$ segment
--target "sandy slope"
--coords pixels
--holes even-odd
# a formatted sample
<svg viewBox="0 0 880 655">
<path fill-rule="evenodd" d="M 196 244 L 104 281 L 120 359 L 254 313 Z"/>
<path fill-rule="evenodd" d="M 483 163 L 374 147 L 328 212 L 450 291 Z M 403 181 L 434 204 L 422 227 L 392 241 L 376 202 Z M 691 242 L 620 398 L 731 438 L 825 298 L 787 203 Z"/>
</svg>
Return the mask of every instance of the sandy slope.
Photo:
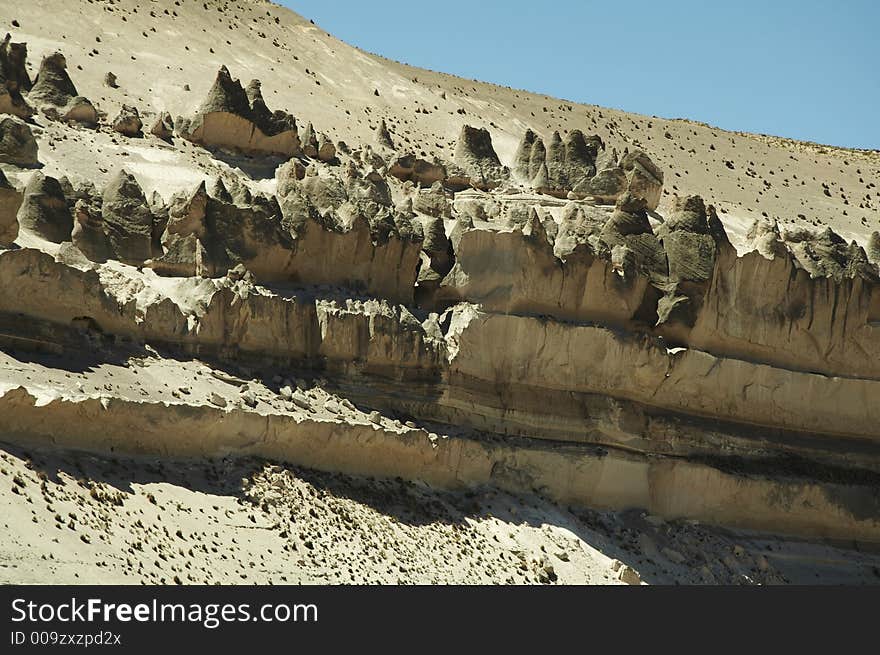
<svg viewBox="0 0 880 655">
<path fill-rule="evenodd" d="M 680 521 L 668 523 L 638 511 L 615 513 L 560 507 L 540 498 L 478 488 L 464 493 L 441 492 L 422 484 L 351 477 L 248 458 L 181 460 L 112 456 L 0 444 L 0 582 L 181 583 L 619 583 L 619 562 L 628 565 L 648 584 L 765 584 L 823 582 L 880 583 L 880 553 L 861 553 L 850 548 L 726 530 Z M 216 392 L 236 411 L 295 413 L 304 411 L 284 401 L 258 370 L 250 381 L 239 371 L 219 370 L 206 361 L 170 359 L 154 351 L 117 356 L 113 362 L 9 351 L 0 358 L 5 388 L 24 386 L 44 404 L 52 398 L 112 397 L 205 406 Z M 297 381 L 314 406 L 311 416 L 330 420 L 342 411 L 346 422 L 369 422 L 367 411 L 347 407 L 318 380 Z M 250 409 L 241 399 L 249 389 L 256 401 Z M 444 438 L 444 426 L 423 426 Z M 382 424 L 391 427 L 396 419 L 383 415 Z"/>
<path fill-rule="evenodd" d="M 574 103 L 414 68 L 353 49 L 292 12 L 264 1 L 171 0 L 96 0 L 71 3 L 58 0 L 11 0 L 3 18 L 15 41 L 28 41 L 31 70 L 35 74 L 41 57 L 59 48 L 67 57 L 74 83 L 112 118 L 123 102 L 136 105 L 146 116 L 162 110 L 189 116 L 202 100 L 220 65 L 226 64 L 237 78 L 260 78 L 268 105 L 293 112 L 301 124 L 311 121 L 321 131 L 352 144 L 371 142 L 373 129 L 385 117 L 400 148 L 450 159 L 462 123 L 488 127 L 503 163 L 510 164 L 517 144 L 527 126 L 543 134 L 577 128 L 600 135 L 610 147 L 643 147 L 666 173 L 665 197 L 695 193 L 720 207 L 722 219 L 737 227 L 765 213 L 784 222 L 816 227 L 831 225 L 845 237 L 863 242 L 880 224 L 880 153 L 827 147 L 777 138 L 728 132 L 686 120 L 667 120 Z M 78 150 L 89 144 L 90 156 L 74 152 L 71 141 L 51 126 L 40 140 L 42 158 L 48 170 L 98 180 L 125 164 L 149 191 L 161 186 L 163 196 L 211 175 L 212 164 L 182 143 L 168 149 L 155 139 L 127 140 L 106 133 L 80 132 Z M 120 88 L 113 90 L 102 83 L 107 71 L 117 74 Z"/>
<path fill-rule="evenodd" d="M 619 514 L 563 509 L 535 497 L 519 497 L 490 490 L 463 495 L 442 493 L 409 483 L 360 479 L 250 460 L 167 461 L 93 457 L 84 453 L 29 451 L 7 446 L 0 454 L 0 504 L 5 538 L 0 541 L 0 583 L 416 583 L 618 583 L 620 562 L 637 571 L 648 584 L 880 583 L 880 555 L 678 522 L 668 524 L 636 512 Z"/>
</svg>

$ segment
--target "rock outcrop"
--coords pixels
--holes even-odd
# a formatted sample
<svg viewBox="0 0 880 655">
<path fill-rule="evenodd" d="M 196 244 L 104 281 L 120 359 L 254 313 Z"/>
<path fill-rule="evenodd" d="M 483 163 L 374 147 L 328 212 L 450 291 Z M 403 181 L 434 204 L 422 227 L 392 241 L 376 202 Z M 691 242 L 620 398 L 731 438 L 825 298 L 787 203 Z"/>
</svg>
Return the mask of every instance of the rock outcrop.
<svg viewBox="0 0 880 655">
<path fill-rule="evenodd" d="M 143 124 L 138 111 L 136 107 L 123 105 L 117 115 L 113 120 L 112 127 L 114 131 L 130 138 L 143 136 L 142 131 Z"/>
<path fill-rule="evenodd" d="M 179 133 L 190 141 L 206 146 L 233 150 L 249 154 L 277 155 L 283 157 L 292 157 L 302 153 L 294 116 L 279 110 L 270 113 L 262 97 L 259 80 L 252 81 L 246 91 L 238 80 L 234 80 L 226 67 L 222 66 L 208 95 L 194 119 L 182 121 L 178 128 Z"/>
<path fill-rule="evenodd" d="M 138 265 L 152 257 L 153 224 L 154 218 L 143 191 L 134 176 L 122 168 L 110 181 L 103 191 L 101 209 L 104 230 L 115 257 L 121 261 Z"/>
<path fill-rule="evenodd" d="M 22 95 L 30 90 L 32 85 L 26 68 L 27 48 L 26 43 L 12 43 L 11 36 L 8 32 L 0 46 L 0 114 L 5 113 L 24 119 L 30 118 L 35 112 Z"/>
<path fill-rule="evenodd" d="M 491 189 L 496 187 L 509 177 L 509 170 L 502 165 L 494 149 L 489 131 L 483 128 L 475 128 L 464 124 L 458 139 L 454 155 L 454 163 L 460 169 L 455 176 L 450 175 L 450 182 L 459 186 L 471 186 L 482 189 Z"/>
<path fill-rule="evenodd" d="M 390 132 L 384 119 L 382 119 L 378 127 L 376 128 L 375 135 L 376 144 L 381 147 L 386 148 L 393 151 L 395 148 L 394 142 Z"/>
<path fill-rule="evenodd" d="M 0 170 L 0 247 L 7 247 L 13 243 L 18 236 L 19 228 L 17 214 L 22 201 L 22 194 L 11 185 L 2 170 Z"/>
<path fill-rule="evenodd" d="M 409 181 L 424 187 L 429 187 L 438 182 L 444 182 L 448 179 L 446 168 L 439 162 L 430 162 L 408 153 L 396 159 L 389 166 L 388 173 L 394 177 L 404 182 Z"/>
<path fill-rule="evenodd" d="M 602 204 L 614 204 L 624 191 L 645 200 L 647 209 L 652 211 L 657 208 L 662 192 L 663 174 L 643 151 L 627 152 L 620 160 L 614 149 L 607 151 L 601 137 L 594 135 L 587 138 L 579 129 L 571 130 L 563 140 L 558 131 L 553 133 L 547 145 L 539 134 L 527 129 L 518 147 L 514 159 L 514 177 L 518 182 L 539 192 L 562 198 L 572 197 L 581 198 L 591 197 Z"/>
<path fill-rule="evenodd" d="M 74 207 L 74 224 L 71 236 L 71 242 L 87 259 L 93 262 L 103 263 L 115 256 L 114 250 L 105 230 L 103 218 L 100 209 L 84 200 L 77 200 Z"/>
<path fill-rule="evenodd" d="M 21 167 L 34 167 L 38 165 L 38 146 L 29 125 L 19 118 L 12 116 L 2 116 L 0 120 L 0 162 L 6 163 Z"/>
<path fill-rule="evenodd" d="M 151 134 L 165 141 L 170 141 L 174 133 L 174 123 L 171 115 L 167 112 L 161 112 L 154 122 L 150 130 Z"/>
<path fill-rule="evenodd" d="M 25 186 L 23 200 L 17 215 L 20 227 L 26 229 L 40 237 L 52 242 L 59 243 L 70 240 L 73 224 L 72 216 L 63 190 L 58 180 L 36 171 Z"/>
<path fill-rule="evenodd" d="M 67 62 L 63 54 L 57 52 L 46 57 L 42 60 L 38 74 L 28 95 L 28 100 L 40 108 L 52 118 L 68 122 L 80 123 L 90 127 L 98 124 L 97 110 L 87 98 L 80 96 L 67 72 Z"/>
<path fill-rule="evenodd" d="M 879 266 L 880 266 L 880 231 L 874 231 L 870 237 L 867 246 L 867 256 L 870 261 Z"/>
<path fill-rule="evenodd" d="M 638 149 L 624 155 L 619 164 L 620 168 L 627 174 L 627 189 L 632 195 L 645 199 L 648 209 L 655 210 L 661 198 L 663 182 L 663 173 L 650 159 L 645 153 Z"/>
<path fill-rule="evenodd" d="M 514 170 L 515 176 L 520 182 L 532 187 L 539 192 L 564 197 L 574 188 L 585 183 L 595 176 L 597 154 L 604 149 L 604 145 L 598 136 L 587 137 L 579 130 L 573 130 L 567 134 L 563 142 L 558 132 L 553 133 L 548 147 L 544 145 L 543 139 L 531 130 L 527 130 L 518 148 L 515 158 Z"/>
<path fill-rule="evenodd" d="M 239 194 L 237 199 L 220 182 L 211 196 L 203 183 L 192 193 L 179 195 L 170 203 L 168 224 L 162 237 L 164 252 L 153 259 L 149 266 L 163 275 L 221 275 L 240 263 L 261 282 L 285 282 L 306 285 L 335 285 L 408 303 L 412 302 L 422 234 L 412 227 L 412 219 L 400 216 L 375 201 L 383 199 L 382 192 L 364 180 L 350 181 L 348 189 L 338 178 L 313 176 L 300 182 L 293 163 L 278 168 L 279 199 Z"/>
<path fill-rule="evenodd" d="M 757 527 L 780 523 L 807 534 L 880 539 L 880 232 L 860 247 L 875 209 L 873 154 L 848 152 L 864 188 L 852 193 L 849 158 L 817 193 L 846 202 L 851 233 L 796 228 L 771 200 L 762 219 L 744 235 L 732 200 L 756 187 L 739 176 L 739 191 L 705 185 L 729 209 L 734 247 L 708 198 L 686 194 L 716 166 L 731 172 L 732 132 L 710 145 L 701 126 L 683 123 L 679 144 L 668 121 L 547 103 L 523 98 L 517 109 L 460 90 L 455 94 L 441 75 L 418 85 L 400 76 L 359 90 L 360 81 L 330 104 L 327 91 L 350 81 L 314 72 L 314 52 L 337 56 L 307 43 L 290 78 L 314 124 L 268 108 L 258 79 L 244 86 L 222 67 L 201 107 L 184 119 L 146 107 L 196 108 L 171 60 L 155 66 L 167 79 L 146 79 L 134 67 L 153 64 L 140 51 L 103 59 L 119 40 L 98 37 L 80 74 L 114 106 L 109 118 L 80 96 L 59 53 L 46 56 L 32 85 L 22 44 L 0 43 L 0 110 L 17 115 L 0 118 L 0 342 L 14 351 L 0 392 L 6 438 L 56 438 L 74 446 L 197 454 L 206 450 L 269 453 L 301 464 L 415 478 L 456 488 L 486 484 L 544 494 L 565 502 L 588 502 Z M 202 404 L 162 390 L 164 404 L 111 385 L 59 393 L 49 384 L 18 389 L 22 350 L 69 353 L 99 369 L 117 358 L 138 372 L 160 359 L 185 361 L 192 372 L 204 362 L 219 375 L 262 379 L 263 398 L 249 387 L 229 398 L 199 389 Z M 777 158 L 757 201 L 810 187 L 798 162 Z M 698 166 L 664 171 L 678 186 L 664 191 L 659 161 L 685 163 L 686 139 L 696 149 L 721 151 Z M 313 405 L 303 390 L 311 384 L 351 398 L 349 415 Z M 408 426 L 418 421 L 449 426 L 438 439 Z M 515 144 L 509 129 L 529 124 L 511 162 L 503 161 Z M 46 122 L 46 118 L 97 125 L 94 132 Z M 37 171 L 39 154 L 58 180 Z M 462 130 L 452 156 L 450 124 Z M 109 66 L 126 77 L 121 89 L 109 73 Z M 461 115 L 494 131 L 461 125 Z M 817 167 L 823 155 L 804 143 Z M 371 100 L 355 111 L 351 98 Z"/>
</svg>

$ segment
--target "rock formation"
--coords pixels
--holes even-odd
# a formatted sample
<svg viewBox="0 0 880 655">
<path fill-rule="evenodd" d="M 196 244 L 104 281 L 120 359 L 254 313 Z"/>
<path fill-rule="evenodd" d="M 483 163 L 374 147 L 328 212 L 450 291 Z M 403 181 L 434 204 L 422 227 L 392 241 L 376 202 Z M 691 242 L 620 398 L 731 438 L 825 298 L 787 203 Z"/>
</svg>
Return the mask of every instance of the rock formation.
<svg viewBox="0 0 880 655">
<path fill-rule="evenodd" d="M 128 263 L 140 264 L 152 257 L 153 216 L 143 192 L 136 179 L 124 169 L 120 169 L 107 185 L 102 194 L 101 212 L 105 231 L 111 248 L 118 260 Z"/>
<path fill-rule="evenodd" d="M 384 119 L 380 123 L 375 132 L 375 137 L 377 145 L 394 151 L 395 146 L 390 132 Z"/>
<path fill-rule="evenodd" d="M 531 130 L 527 130 L 515 154 L 514 173 L 518 180 L 540 192 L 564 197 L 574 188 L 585 183 L 596 175 L 596 159 L 600 150 L 604 150 L 604 145 L 599 137 L 594 136 L 587 139 L 580 130 L 573 130 L 566 134 L 564 142 L 557 131 L 553 133 L 548 147 L 544 145 L 543 139 Z"/>
<path fill-rule="evenodd" d="M 662 192 L 663 174 L 644 152 L 637 150 L 627 154 L 619 161 L 615 150 L 607 151 L 601 138 L 595 135 L 587 137 L 579 130 L 570 130 L 563 140 L 558 131 L 554 131 L 547 146 L 539 135 L 528 128 L 519 144 L 514 159 L 514 177 L 522 184 L 539 192 L 565 198 L 570 195 L 581 198 L 592 197 L 599 203 L 614 204 L 622 193 L 629 191 L 631 195 L 644 199 L 649 210 L 656 210 Z"/>
<path fill-rule="evenodd" d="M 65 57 L 59 51 L 46 57 L 42 60 L 38 74 L 28 95 L 28 100 L 49 113 L 53 117 L 63 121 L 79 123 L 93 127 L 98 121 L 97 111 L 89 100 L 79 95 L 77 90 L 67 72 L 67 63 Z"/>
<path fill-rule="evenodd" d="M 509 176 L 509 171 L 501 164 L 493 147 L 490 133 L 485 128 L 474 128 L 468 125 L 464 125 L 458 139 L 453 160 L 456 166 L 461 169 L 461 173 L 457 175 L 456 184 L 464 186 L 470 185 L 482 189 L 490 189 L 496 187 Z"/>
<path fill-rule="evenodd" d="M 161 112 L 154 122 L 150 130 L 150 133 L 158 138 L 169 142 L 173 136 L 174 130 L 174 124 L 171 115 L 167 112 Z"/>
<path fill-rule="evenodd" d="M 90 261 L 102 263 L 113 257 L 115 253 L 105 231 L 103 218 L 100 209 L 83 200 L 77 200 L 74 207 L 74 224 L 71 236 L 71 242 Z"/>
<path fill-rule="evenodd" d="M 116 132 L 128 137 L 139 137 L 143 136 L 142 131 L 143 124 L 138 111 L 136 107 L 123 105 L 119 112 L 112 122 L 112 129 Z"/>
<path fill-rule="evenodd" d="M 33 167 L 38 165 L 38 146 L 29 125 L 19 118 L 11 116 L 0 117 L 0 162 L 6 163 L 21 167 Z"/>
<path fill-rule="evenodd" d="M 28 92 L 32 86 L 26 67 L 27 48 L 25 43 L 12 43 L 11 36 L 8 32 L 0 46 L 0 113 L 7 113 L 25 119 L 31 117 L 34 113 L 34 109 L 27 103 L 22 94 Z"/>
<path fill-rule="evenodd" d="M 179 39 L 171 21 L 205 16 L 202 3 L 182 3 L 156 17 L 156 32 L 138 27 L 144 12 L 120 12 L 101 3 L 82 3 L 85 25 L 106 20 L 107 35 L 132 31 L 138 42 L 92 34 L 77 56 L 77 83 L 113 105 L 109 117 L 79 96 L 61 54 L 49 54 L 31 85 L 22 43 L 0 43 L 0 112 L 0 182 L 0 355 L 7 357 L 0 385 L 5 440 L 154 456 L 255 455 L 336 472 L 415 479 L 455 491 L 481 485 L 547 497 L 575 508 L 584 504 L 656 514 L 817 537 L 880 542 L 880 234 L 877 227 L 877 153 L 834 149 L 564 102 L 432 74 L 416 80 L 412 69 L 348 49 L 306 22 L 276 23 L 277 6 L 232 3 L 225 18 L 199 38 Z M 184 52 L 210 60 L 207 42 L 265 81 L 266 96 L 313 118 L 299 129 L 290 113 L 269 110 L 258 79 L 244 86 L 222 67 L 201 106 Z M 62 42 L 80 48 L 72 32 L 31 21 L 35 10 L 20 1 L 16 14 L 27 29 L 41 29 L 39 48 Z M 292 53 L 289 34 L 304 36 Z"/>
<path fill-rule="evenodd" d="M 389 174 L 402 181 L 411 181 L 421 186 L 429 187 L 438 182 L 445 182 L 447 178 L 446 168 L 440 162 L 431 162 L 418 158 L 414 155 L 408 154 L 400 157 L 393 161 L 389 167 Z"/>
<path fill-rule="evenodd" d="M 870 237 L 867 246 L 867 255 L 870 261 L 879 266 L 880 266 L 880 231 L 874 231 Z"/>
<path fill-rule="evenodd" d="M 619 166 L 627 175 L 627 190 L 632 194 L 646 200 L 648 209 L 655 210 L 659 203 L 662 191 L 663 181 L 663 174 L 644 152 L 636 150 L 625 155 L 621 160 Z"/>
<path fill-rule="evenodd" d="M 25 187 L 22 203 L 17 214 L 20 226 L 49 241 L 59 243 L 69 240 L 73 226 L 72 217 L 62 188 L 57 179 L 35 172 Z"/>
<path fill-rule="evenodd" d="M 22 201 L 22 194 L 18 191 L 10 184 L 2 170 L 0 170 L 0 246 L 7 247 L 15 241 L 19 232 L 19 226 L 17 216 L 18 211 Z"/>
<path fill-rule="evenodd" d="M 294 116 L 282 111 L 270 112 L 262 98 L 259 81 L 253 80 L 245 91 L 238 80 L 234 80 L 226 67 L 222 66 L 208 95 L 195 117 L 191 120 L 183 122 L 178 128 L 181 135 L 194 142 L 210 147 L 226 148 L 250 154 L 266 154 L 290 157 L 302 153 Z"/>
</svg>

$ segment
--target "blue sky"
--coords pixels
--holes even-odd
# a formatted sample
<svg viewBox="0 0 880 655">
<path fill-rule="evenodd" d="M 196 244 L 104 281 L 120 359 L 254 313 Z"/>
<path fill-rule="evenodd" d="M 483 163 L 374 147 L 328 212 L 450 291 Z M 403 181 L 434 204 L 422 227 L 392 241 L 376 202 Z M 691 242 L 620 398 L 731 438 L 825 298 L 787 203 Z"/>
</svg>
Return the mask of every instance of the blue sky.
<svg viewBox="0 0 880 655">
<path fill-rule="evenodd" d="M 280 0 L 284 4 L 350 44 L 408 64 L 577 101 L 669 118 L 682 117 L 702 121 L 727 129 L 771 134 L 849 147 L 880 149 L 880 3 L 867 0 L 837 1 L 739 0 L 735 2 L 572 0 L 541 1 L 451 0 L 435 3 L 406 0 Z"/>
</svg>

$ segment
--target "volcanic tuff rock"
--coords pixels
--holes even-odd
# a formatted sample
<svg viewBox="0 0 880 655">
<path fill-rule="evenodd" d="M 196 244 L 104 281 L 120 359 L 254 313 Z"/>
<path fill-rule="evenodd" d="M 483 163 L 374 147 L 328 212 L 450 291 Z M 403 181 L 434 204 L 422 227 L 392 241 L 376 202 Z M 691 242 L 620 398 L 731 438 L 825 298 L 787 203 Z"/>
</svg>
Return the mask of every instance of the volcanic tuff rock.
<svg viewBox="0 0 880 655">
<path fill-rule="evenodd" d="M 17 213 L 22 201 L 22 194 L 11 185 L 2 170 L 0 170 L 0 246 L 7 247 L 15 241 L 19 232 L 19 226 L 17 217 Z"/>
<path fill-rule="evenodd" d="M 73 220 L 62 188 L 57 179 L 43 175 L 41 172 L 35 172 L 25 187 L 23 200 L 18 212 L 18 221 L 21 227 L 51 242 L 60 243 L 70 239 L 73 226 Z"/>
<path fill-rule="evenodd" d="M 63 39 L 81 85 L 114 108 L 138 106 L 150 128 L 146 139 L 120 138 L 143 131 L 130 110 L 90 131 L 35 116 L 33 136 L 50 177 L 3 163 L 8 180 L 0 176 L 0 245 L 0 306 L 0 354 L 7 359 L 0 398 L 10 438 L 160 456 L 248 453 L 349 473 L 418 479 L 454 490 L 481 484 L 545 495 L 566 504 L 648 509 L 651 514 L 826 537 L 880 541 L 878 406 L 880 378 L 880 233 L 875 233 L 877 164 L 872 153 L 818 147 L 579 105 L 412 69 L 352 49 L 270 3 L 173 3 L 148 18 L 128 0 L 113 4 L 81 3 L 84 24 L 107 23 L 108 33 L 137 37 L 137 49 L 90 33 L 86 48 L 73 36 L 80 27 L 46 16 L 31 44 L 45 60 L 31 90 L 21 43 L 0 46 L 0 102 L 24 114 L 24 97 L 51 118 L 71 120 L 78 96 L 61 57 L 50 50 Z M 158 345 L 174 360 L 162 379 L 203 365 L 211 381 L 151 392 L 101 384 L 79 390 L 64 386 L 68 370 L 43 362 L 52 379 L 29 381 L 36 359 L 3 350 L 45 350 L 89 361 L 89 375 L 121 360 L 133 379 Z M 251 81 L 245 88 L 219 65 L 225 60 Z M 302 133 L 291 115 L 268 109 L 264 96 L 302 118 Z M 12 0 L 27 26 L 35 4 Z M 112 68 L 125 83 L 107 87 L 102 78 Z M 181 24 L 205 26 L 179 39 Z"/>
<path fill-rule="evenodd" d="M 375 137 L 377 145 L 392 150 L 396 149 L 390 132 L 384 119 L 380 123 L 375 132 Z"/>
<path fill-rule="evenodd" d="M 171 115 L 167 112 L 161 112 L 154 122 L 150 130 L 151 134 L 163 140 L 168 141 L 172 138 L 174 131 L 174 123 Z"/>
<path fill-rule="evenodd" d="M 38 165 L 38 146 L 29 125 L 19 118 L 11 116 L 2 116 L 0 120 L 0 162 L 12 164 L 21 167 L 32 167 Z"/>
<path fill-rule="evenodd" d="M 402 181 L 411 181 L 421 186 L 430 186 L 437 182 L 445 182 L 447 178 L 446 168 L 439 162 L 431 162 L 418 158 L 410 153 L 398 158 L 391 163 L 388 170 L 389 174 Z"/>
<path fill-rule="evenodd" d="M 141 131 L 143 125 L 139 113 L 136 107 L 123 105 L 118 115 L 113 119 L 112 126 L 113 130 L 125 136 L 132 137 L 144 136 Z"/>
<path fill-rule="evenodd" d="M 234 80 L 226 67 L 222 66 L 218 72 L 214 84 L 195 117 L 179 125 L 179 132 L 189 140 L 206 146 L 232 149 L 251 154 L 271 154 L 289 157 L 302 153 L 294 116 L 279 110 L 270 112 L 263 100 L 259 80 L 252 80 L 246 92 L 238 80 Z"/>
<path fill-rule="evenodd" d="M 456 183 L 465 186 L 471 185 L 477 188 L 486 189 L 494 188 L 510 176 L 508 169 L 502 165 L 493 147 L 491 136 L 488 130 L 464 125 L 458 139 L 453 160 L 456 165 L 461 168 L 462 173 Z"/>
<path fill-rule="evenodd" d="M 595 135 L 587 139 L 579 129 L 567 133 L 564 142 L 557 131 L 553 132 L 549 146 L 545 146 L 542 138 L 529 129 L 525 133 L 515 156 L 514 172 L 520 181 L 543 193 L 549 193 L 563 197 L 570 191 L 594 177 L 596 173 L 596 161 L 598 153 L 605 148 L 599 137 Z"/>
<path fill-rule="evenodd" d="M 880 231 L 874 231 L 870 237 L 867 246 L 867 255 L 870 261 L 880 266 Z"/>
<path fill-rule="evenodd" d="M 154 218 L 142 189 L 133 175 L 121 168 L 104 189 L 102 196 L 101 210 L 105 233 L 117 260 L 138 265 L 151 258 L 154 226 Z"/>
<path fill-rule="evenodd" d="M 548 144 L 531 129 L 527 129 L 514 156 L 514 175 L 519 182 L 539 192 L 563 198 L 571 196 L 581 198 L 591 196 L 600 202 L 612 205 L 625 190 L 645 201 L 648 210 L 657 209 L 662 193 L 663 174 L 644 152 L 636 150 L 619 160 L 615 149 L 606 151 L 605 145 L 598 135 L 587 137 L 578 129 L 568 132 L 563 140 L 557 130 L 553 132 Z"/>
<path fill-rule="evenodd" d="M 645 153 L 639 150 L 635 150 L 624 155 L 621 160 L 619 166 L 627 174 L 628 188 L 629 192 L 646 200 L 648 210 L 653 210 L 657 208 L 661 197 L 663 182 L 663 174 Z"/>
<path fill-rule="evenodd" d="M 34 115 L 34 110 L 26 101 L 22 95 L 31 89 L 31 82 L 25 65 L 27 54 L 27 47 L 25 43 L 12 43 L 11 36 L 8 32 L 0 46 L 0 113 L 8 113 L 26 119 Z"/>
<path fill-rule="evenodd" d="M 56 52 L 43 58 L 39 71 L 32 87 L 28 94 L 28 100 L 62 121 L 80 123 L 92 127 L 98 123 L 97 111 L 89 100 L 79 95 L 75 86 L 67 72 L 67 61 L 63 54 Z"/>
<path fill-rule="evenodd" d="M 104 227 L 104 222 L 100 209 L 81 199 L 76 201 L 74 208 L 74 224 L 71 236 L 71 242 L 90 261 L 102 263 L 113 257 L 115 253 Z"/>
</svg>

